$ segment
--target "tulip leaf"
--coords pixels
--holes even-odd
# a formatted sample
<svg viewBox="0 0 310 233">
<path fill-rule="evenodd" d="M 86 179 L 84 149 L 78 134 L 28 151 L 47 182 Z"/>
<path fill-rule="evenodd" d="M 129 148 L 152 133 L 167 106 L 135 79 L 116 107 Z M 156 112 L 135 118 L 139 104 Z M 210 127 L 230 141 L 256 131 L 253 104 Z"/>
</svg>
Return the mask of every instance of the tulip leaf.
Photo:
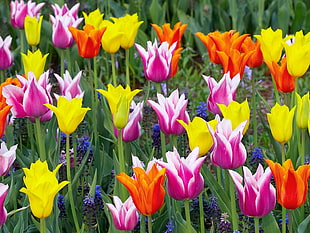
<svg viewBox="0 0 310 233">
<path fill-rule="evenodd" d="M 278 225 L 274 217 L 270 212 L 269 214 L 263 217 L 262 218 L 262 225 L 261 223 L 262 228 L 264 231 L 265 232 L 280 233 L 280 230 Z"/>
<path fill-rule="evenodd" d="M 183 218 L 180 212 L 177 212 L 176 215 L 176 222 L 177 232 L 180 233 L 190 233 L 187 230 L 187 224 L 185 220 Z M 196 233 L 196 231 L 191 225 L 191 233 Z"/>
<path fill-rule="evenodd" d="M 295 17 L 292 24 L 292 32 L 294 33 L 298 31 L 303 27 L 306 15 L 306 12 L 307 8 L 304 2 L 300 1 L 299 1 L 295 3 Z"/>
<path fill-rule="evenodd" d="M 310 232 L 310 215 L 308 215 L 308 217 L 302 221 L 298 227 L 297 232 L 299 233 Z"/>
</svg>

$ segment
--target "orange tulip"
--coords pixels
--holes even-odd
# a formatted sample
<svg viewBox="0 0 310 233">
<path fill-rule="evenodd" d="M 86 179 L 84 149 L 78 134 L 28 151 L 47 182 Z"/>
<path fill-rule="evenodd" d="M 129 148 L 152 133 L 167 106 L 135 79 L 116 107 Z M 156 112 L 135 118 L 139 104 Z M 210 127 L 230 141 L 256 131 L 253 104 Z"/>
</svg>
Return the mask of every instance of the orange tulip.
<svg viewBox="0 0 310 233">
<path fill-rule="evenodd" d="M 295 209 L 301 206 L 306 201 L 306 197 L 308 190 L 308 180 L 310 176 L 310 164 L 300 166 L 295 172 L 291 159 L 289 159 L 284 162 L 283 166 L 270 160 L 265 160 L 269 166 L 273 174 L 275 181 L 276 185 L 277 197 L 277 201 L 284 207 L 288 209 Z"/>
<path fill-rule="evenodd" d="M 0 101 L 1 103 L 5 103 L 6 102 L 6 98 L 2 95 L 2 89 L 4 86 L 11 85 L 11 84 L 17 86 L 17 87 L 21 87 L 21 85 L 20 81 L 16 78 L 7 78 L 4 82 L 0 84 Z"/>
<path fill-rule="evenodd" d="M 156 211 L 160 209 L 164 202 L 165 190 L 163 186 L 166 169 L 158 170 L 155 164 L 147 174 L 142 168 L 138 167 L 133 168 L 135 175 L 135 179 L 122 172 L 115 177 L 126 187 L 130 194 L 132 198 L 135 205 L 142 215 L 153 215 Z"/>
<path fill-rule="evenodd" d="M 265 62 L 269 68 L 275 81 L 277 89 L 282 92 L 285 93 L 294 91 L 295 87 L 295 78 L 291 75 L 290 75 L 288 71 L 286 57 L 283 57 L 281 61 L 281 64 L 279 65 L 274 61 L 265 61 Z"/>
<path fill-rule="evenodd" d="M 8 123 L 7 118 L 8 114 L 9 114 L 12 107 L 11 105 L 8 105 L 4 102 L 0 102 L 0 137 L 2 137 L 5 131 L 6 125 L 7 127 L 7 121 Z"/>
<path fill-rule="evenodd" d="M 86 58 L 91 58 L 97 56 L 100 50 L 101 43 L 101 39 L 106 29 L 106 27 L 104 27 L 100 29 L 95 29 L 95 27 L 87 24 L 83 28 L 83 30 L 80 30 L 73 27 L 69 27 L 69 30 L 71 33 L 78 46 L 78 51 L 80 56 Z"/>
<path fill-rule="evenodd" d="M 246 38 L 242 44 L 241 47 L 241 51 L 245 53 L 252 53 L 247 61 L 246 65 L 252 68 L 257 67 L 259 67 L 263 62 L 263 56 L 260 48 L 260 44 L 259 41 L 253 42 L 251 38 L 250 37 L 246 37 Z"/>
<path fill-rule="evenodd" d="M 175 76 L 178 70 L 178 62 L 180 58 L 181 54 L 181 52 L 183 49 L 184 48 L 179 48 L 175 50 L 174 50 L 171 63 L 171 72 L 170 77 L 171 77 Z"/>
</svg>

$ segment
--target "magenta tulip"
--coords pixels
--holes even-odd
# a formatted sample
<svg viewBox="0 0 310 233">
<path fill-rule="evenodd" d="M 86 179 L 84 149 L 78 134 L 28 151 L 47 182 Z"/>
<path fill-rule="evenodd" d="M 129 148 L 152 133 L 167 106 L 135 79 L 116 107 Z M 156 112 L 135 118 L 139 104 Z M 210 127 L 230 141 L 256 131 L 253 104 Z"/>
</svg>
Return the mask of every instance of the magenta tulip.
<svg viewBox="0 0 310 233">
<path fill-rule="evenodd" d="M 238 192 L 239 198 L 239 205 L 241 210 L 246 216 L 253 217 L 262 217 L 266 215 L 271 212 L 274 208 L 276 203 L 276 191 L 270 182 L 271 176 L 272 178 L 272 173 L 269 167 L 265 171 L 260 163 L 256 172 L 253 176 L 251 172 L 245 165 L 243 168 L 243 174 L 244 178 L 235 171 L 229 170 L 231 176 Z"/>
<path fill-rule="evenodd" d="M 209 96 L 207 100 L 207 106 L 209 111 L 214 114 L 221 114 L 221 112 L 218 106 L 218 104 L 223 104 L 227 106 L 228 106 L 231 101 L 236 100 L 236 92 L 238 85 L 240 81 L 240 75 L 238 74 L 234 77 L 231 80 L 229 73 L 226 73 L 218 83 L 217 83 L 215 79 L 209 76 L 203 76 L 209 88 L 210 92 Z"/>
<path fill-rule="evenodd" d="M 12 146 L 8 151 L 8 149 L 4 141 L 1 143 L 0 154 L 0 176 L 4 176 L 4 175 L 8 174 L 9 170 L 16 158 L 16 153 L 17 145 Z"/>
<path fill-rule="evenodd" d="M 144 74 L 147 79 L 154 82 L 161 82 L 165 81 L 171 77 L 171 66 L 173 54 L 176 46 L 176 43 L 169 47 L 169 45 L 167 42 L 163 42 L 158 48 L 158 45 L 156 39 L 153 45 L 150 40 L 147 43 L 147 52 L 143 47 L 138 44 L 135 44 L 136 48 L 140 55 L 143 63 L 144 69 Z"/>
<path fill-rule="evenodd" d="M 68 14 L 74 18 L 76 21 L 78 18 L 78 14 L 80 3 L 76 3 L 70 10 L 65 2 L 65 4 L 61 7 L 57 4 L 52 4 L 51 6 L 54 12 L 55 16 L 63 16 L 67 14 Z"/>
<path fill-rule="evenodd" d="M 70 100 L 73 98 L 83 98 L 84 94 L 80 87 L 80 80 L 82 76 L 82 71 L 79 72 L 73 79 L 68 71 L 65 71 L 64 78 L 63 78 L 57 74 L 55 74 L 55 76 L 58 82 L 59 86 L 60 92 L 60 96 L 64 96 L 66 98 Z M 55 94 L 54 94 L 57 100 L 59 96 L 59 95 Z"/>
<path fill-rule="evenodd" d="M 128 122 L 124 128 L 122 130 L 122 140 L 126 142 L 130 142 L 135 140 L 139 138 L 141 134 L 141 128 L 140 123 L 142 119 L 143 101 L 137 104 L 136 105 L 134 101 L 132 101 L 130 109 L 129 117 L 128 118 Z M 114 133 L 117 138 L 118 138 L 118 131 L 116 127 L 114 127 Z"/>
<path fill-rule="evenodd" d="M 168 194 L 173 198 L 177 200 L 193 199 L 199 195 L 203 189 L 204 185 L 204 181 L 203 177 L 200 172 L 201 167 L 206 157 L 199 157 L 199 148 L 197 147 L 185 158 L 180 156 L 176 148 L 175 147 L 173 152 L 167 152 L 166 155 L 167 159 L 167 163 L 159 161 L 157 163 L 162 167 L 166 168 L 166 173 L 168 180 Z"/>
<path fill-rule="evenodd" d="M 166 98 L 162 95 L 157 92 L 158 103 L 153 102 L 155 101 L 149 100 L 147 101 L 155 111 L 158 117 L 160 128 L 164 134 L 168 134 L 179 135 L 185 132 L 184 127 L 176 120 L 183 120 L 186 124 L 190 121 L 189 115 L 186 109 L 188 102 L 187 98 L 185 101 L 185 95 L 183 94 L 179 97 L 178 89 L 174 90 L 168 98 Z"/>
<path fill-rule="evenodd" d="M 13 63 L 14 59 L 12 52 L 11 53 L 10 49 L 12 38 L 11 36 L 8 36 L 3 40 L 1 36 L 0 37 L 0 70 L 6 69 L 10 67 Z"/>
<path fill-rule="evenodd" d="M 242 166 L 245 162 L 247 154 L 245 147 L 241 142 L 243 135 L 242 133 L 247 121 L 241 123 L 232 131 L 232 122 L 228 119 L 224 119 L 216 125 L 217 127 L 215 133 L 212 127 L 208 123 L 208 127 L 211 134 L 214 142 L 213 149 L 210 156 L 212 163 L 216 166 L 220 167 L 224 169 L 234 169 Z"/>
<path fill-rule="evenodd" d="M 28 15 L 31 17 L 37 17 L 37 19 L 40 15 L 39 10 L 43 7 L 45 3 L 41 3 L 37 4 L 33 2 L 30 0 L 26 3 L 22 0 L 19 1 L 17 0 L 10 2 L 10 17 L 12 26 L 19 29 L 23 29 L 24 27 L 24 23 L 26 15 Z"/>
<path fill-rule="evenodd" d="M 32 71 L 28 73 L 28 80 L 22 76 L 18 75 L 17 76 L 23 87 L 19 87 L 12 85 L 8 85 L 3 88 L 3 95 L 6 99 L 7 104 L 13 106 L 11 111 L 15 117 L 28 117 L 34 123 L 37 116 L 41 122 L 48 121 L 51 119 L 53 112 L 48 108 L 43 105 L 47 103 L 52 104 L 52 99 L 50 93 L 52 86 L 49 82 L 49 72 L 47 71 L 40 76 L 39 80 L 37 80 Z"/>
<path fill-rule="evenodd" d="M 130 231 L 134 229 L 138 222 L 138 212 L 133 202 L 131 197 L 129 197 L 123 204 L 119 197 L 115 196 L 113 196 L 114 204 L 106 203 L 107 206 L 111 212 L 115 227 L 119 230 Z"/>
<path fill-rule="evenodd" d="M 5 185 L 1 183 L 0 184 L 0 226 L 1 226 L 6 222 L 7 216 L 7 212 L 4 206 L 4 203 L 8 192 L 9 186 L 7 184 Z"/>
</svg>

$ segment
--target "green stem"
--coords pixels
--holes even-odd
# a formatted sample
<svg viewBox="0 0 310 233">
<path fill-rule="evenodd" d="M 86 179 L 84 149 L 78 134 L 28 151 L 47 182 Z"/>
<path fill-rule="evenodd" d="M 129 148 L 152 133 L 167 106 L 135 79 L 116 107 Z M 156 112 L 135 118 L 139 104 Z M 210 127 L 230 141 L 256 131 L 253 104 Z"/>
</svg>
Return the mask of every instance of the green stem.
<svg viewBox="0 0 310 233">
<path fill-rule="evenodd" d="M 35 119 L 36 134 L 36 138 L 38 142 L 39 151 L 38 151 L 40 159 L 42 160 L 40 161 L 44 161 L 46 160 L 46 156 L 45 149 L 44 141 L 43 141 L 45 137 L 44 136 L 43 134 L 42 136 L 41 125 L 40 119 L 41 118 L 37 117 Z"/>
<path fill-rule="evenodd" d="M 263 20 L 264 8 L 264 4 L 265 0 L 258 0 L 258 27 L 259 31 L 258 34 L 263 27 L 263 22 L 262 24 Z"/>
<path fill-rule="evenodd" d="M 126 67 L 126 85 L 129 85 L 130 87 L 130 82 L 129 67 L 129 49 L 126 49 L 125 52 L 125 61 L 126 65 L 125 63 Z"/>
<path fill-rule="evenodd" d="M 190 214 L 189 201 L 190 200 L 186 199 L 184 201 L 185 212 L 187 225 L 187 232 L 190 233 L 191 233 L 191 223 Z"/>
<path fill-rule="evenodd" d="M 5 70 L 0 70 L 0 81 L 2 84 L 5 80 Z"/>
<path fill-rule="evenodd" d="M 46 233 L 47 232 L 46 229 L 46 223 L 45 218 L 41 218 L 40 221 L 40 233 Z"/>
<path fill-rule="evenodd" d="M 232 179 L 230 176 L 229 181 L 230 191 L 231 205 L 231 209 L 232 225 L 233 229 L 232 229 L 233 231 L 238 230 L 238 221 L 236 209 L 236 202 L 235 193 L 234 184 Z M 228 174 L 228 169 L 227 172 Z"/>
<path fill-rule="evenodd" d="M 286 208 L 282 206 L 282 233 L 286 233 Z"/>
<path fill-rule="evenodd" d="M 113 54 L 111 54 L 111 58 L 112 72 L 112 82 L 115 87 L 117 85 L 116 78 L 115 63 L 115 55 Z"/>
<path fill-rule="evenodd" d="M 20 29 L 19 32 L 20 30 L 20 52 L 22 53 L 26 52 L 23 50 L 25 50 L 24 45 L 24 30 Z"/>
<path fill-rule="evenodd" d="M 146 232 L 145 225 L 145 217 L 146 216 L 142 215 L 140 217 L 140 233 L 145 233 Z"/>
<path fill-rule="evenodd" d="M 278 90 L 276 86 L 276 84 L 274 78 L 275 77 L 272 77 L 273 87 L 274 87 L 274 91 L 276 102 L 276 103 L 281 104 Z"/>
<path fill-rule="evenodd" d="M 219 185 L 222 186 L 221 170 L 221 168 L 220 167 L 216 167 L 217 176 L 217 180 Z"/>
<path fill-rule="evenodd" d="M 237 5 L 236 0 L 229 0 L 229 6 L 232 19 L 232 29 L 236 30 L 237 31 L 238 31 L 237 22 Z"/>
<path fill-rule="evenodd" d="M 200 232 L 203 233 L 205 232 L 204 217 L 203 201 L 203 191 L 199 196 L 199 206 L 200 222 Z"/>
<path fill-rule="evenodd" d="M 73 197 L 72 184 L 70 165 L 71 164 L 70 157 L 69 149 L 70 143 L 70 135 L 68 134 L 66 134 L 66 164 L 67 178 L 69 182 L 68 187 L 68 192 L 71 209 L 72 214 L 75 226 L 77 233 L 80 233 L 80 229 L 76 213 L 74 201 Z"/>
<path fill-rule="evenodd" d="M 289 233 L 293 233 L 293 218 L 292 209 L 289 209 L 288 212 L 288 221 Z"/>
<path fill-rule="evenodd" d="M 150 215 L 148 215 L 148 233 L 152 233 L 152 216 Z"/>
<path fill-rule="evenodd" d="M 122 172 L 126 173 L 125 162 L 124 154 L 124 150 L 122 136 L 122 129 L 118 129 L 118 147 L 119 165 L 119 170 L 120 174 Z M 125 187 L 122 185 L 121 184 L 120 196 L 122 200 L 125 200 L 126 198 L 126 194 Z"/>
<path fill-rule="evenodd" d="M 283 143 L 281 143 L 281 149 L 282 161 L 282 165 L 285 161 L 285 144 Z"/>
<path fill-rule="evenodd" d="M 252 100 L 251 100 L 253 112 L 253 116 L 252 120 L 253 124 L 253 135 L 254 147 L 256 148 L 258 147 L 257 132 L 257 111 L 256 94 L 256 85 L 255 76 L 252 76 Z"/>
<path fill-rule="evenodd" d="M 60 76 L 64 77 L 64 50 L 62 49 L 60 49 L 60 60 L 61 58 L 60 65 L 61 65 Z"/>
<path fill-rule="evenodd" d="M 254 217 L 255 231 L 255 233 L 259 233 L 259 217 Z"/>
<path fill-rule="evenodd" d="M 97 60 L 95 56 L 93 59 L 93 73 L 94 71 L 93 82 L 94 86 L 93 97 L 92 109 L 93 113 L 94 135 L 94 140 L 95 148 L 97 148 L 98 144 L 98 132 L 97 123 L 97 119 L 96 115 L 98 107 L 98 101 L 97 94 L 98 82 L 97 65 Z"/>
<path fill-rule="evenodd" d="M 166 142 L 165 135 L 160 129 L 160 133 L 161 147 L 162 157 L 165 162 L 167 161 L 166 156 Z"/>
</svg>

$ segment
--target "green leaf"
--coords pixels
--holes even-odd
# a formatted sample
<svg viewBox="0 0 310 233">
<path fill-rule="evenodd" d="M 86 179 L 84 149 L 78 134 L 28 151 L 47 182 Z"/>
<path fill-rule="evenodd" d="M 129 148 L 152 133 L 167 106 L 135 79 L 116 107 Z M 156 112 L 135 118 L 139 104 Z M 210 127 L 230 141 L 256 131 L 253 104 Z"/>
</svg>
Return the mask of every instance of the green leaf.
<svg viewBox="0 0 310 233">
<path fill-rule="evenodd" d="M 304 220 L 302 221 L 298 227 L 297 232 L 300 233 L 310 232 L 310 215 L 308 215 L 308 217 Z"/>
<path fill-rule="evenodd" d="M 278 225 L 274 217 L 270 212 L 269 214 L 263 217 L 262 218 L 262 225 L 261 223 L 262 228 L 264 231 L 265 232 L 280 233 L 280 230 Z"/>
<path fill-rule="evenodd" d="M 177 232 L 180 233 L 190 233 L 187 230 L 187 224 L 185 220 L 183 218 L 180 212 L 179 212 L 177 213 L 176 214 L 176 222 Z M 191 233 L 196 233 L 196 231 L 192 226 L 191 229 Z"/>
</svg>

